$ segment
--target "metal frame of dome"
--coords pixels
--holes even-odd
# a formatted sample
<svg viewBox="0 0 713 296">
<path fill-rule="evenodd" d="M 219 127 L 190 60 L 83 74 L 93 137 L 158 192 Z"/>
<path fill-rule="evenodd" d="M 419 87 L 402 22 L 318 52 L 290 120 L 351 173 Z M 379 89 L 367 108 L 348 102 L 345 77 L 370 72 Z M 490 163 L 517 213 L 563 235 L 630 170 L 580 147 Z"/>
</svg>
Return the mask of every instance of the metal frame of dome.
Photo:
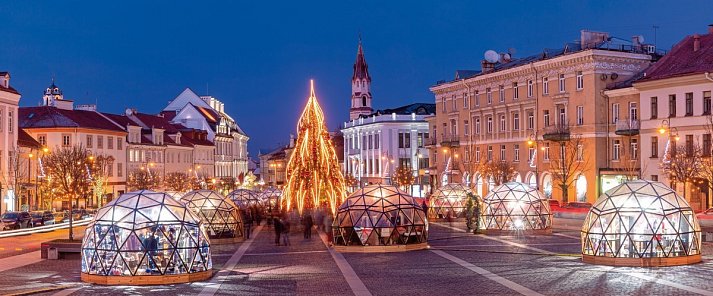
<svg viewBox="0 0 713 296">
<path fill-rule="evenodd" d="M 199 217 L 184 205 L 167 194 L 144 190 L 124 194 L 98 210 L 97 214 L 86 228 L 81 249 L 81 277 L 83 281 L 107 285 L 140 284 L 161 284 L 180 283 L 208 279 L 212 273 L 212 264 L 209 241 Z"/>
<path fill-rule="evenodd" d="M 459 183 L 450 183 L 443 186 L 439 187 L 429 199 L 430 203 L 429 213 L 432 218 L 443 219 L 447 218 L 449 213 L 453 213 L 452 218 L 465 218 L 466 214 L 465 209 L 466 211 L 467 193 L 473 193 L 471 189 L 464 185 Z"/>
<path fill-rule="evenodd" d="M 259 196 L 258 192 L 252 190 L 244 189 L 236 189 L 228 194 L 226 197 L 230 199 L 241 209 L 245 209 L 254 206 L 262 206 Z"/>
<path fill-rule="evenodd" d="M 411 250 L 427 248 L 428 230 L 428 222 L 421 207 L 410 195 L 394 186 L 378 184 L 365 187 L 350 195 L 338 208 L 336 218 L 332 227 L 334 238 L 335 248 L 339 251 L 374 251 L 378 252 Z M 354 250 L 355 246 L 361 250 Z"/>
<path fill-rule="evenodd" d="M 274 209 L 279 207 L 279 202 L 283 194 L 282 190 L 272 187 L 270 187 L 265 189 L 259 193 L 259 198 L 263 203 L 263 205 L 266 209 L 271 206 Z"/>
<path fill-rule="evenodd" d="M 480 228 L 490 234 L 502 234 L 515 232 L 522 233 L 545 234 L 551 234 L 552 228 L 552 214 L 549 206 L 549 202 L 545 197 L 543 193 L 533 188 L 526 184 L 518 182 L 508 182 L 497 187 L 487 194 L 483 201 Z"/>
<path fill-rule="evenodd" d="M 228 238 L 243 238 L 243 221 L 238 207 L 229 198 L 225 197 L 214 191 L 202 189 L 203 190 L 195 190 L 187 193 L 179 200 L 183 203 L 197 214 L 204 224 L 211 239 Z"/>
<path fill-rule="evenodd" d="M 669 266 L 696 263 L 701 261 L 701 230 L 694 212 L 686 200 L 680 196 L 673 190 L 662 183 L 644 180 L 636 180 L 623 183 L 602 194 L 592 207 L 586 217 L 581 231 L 582 257 L 584 262 L 598 264 L 622 266 Z"/>
<path fill-rule="evenodd" d="M 163 192 L 173 197 L 174 199 L 179 200 L 186 194 L 186 192 L 170 191 L 165 191 Z"/>
</svg>

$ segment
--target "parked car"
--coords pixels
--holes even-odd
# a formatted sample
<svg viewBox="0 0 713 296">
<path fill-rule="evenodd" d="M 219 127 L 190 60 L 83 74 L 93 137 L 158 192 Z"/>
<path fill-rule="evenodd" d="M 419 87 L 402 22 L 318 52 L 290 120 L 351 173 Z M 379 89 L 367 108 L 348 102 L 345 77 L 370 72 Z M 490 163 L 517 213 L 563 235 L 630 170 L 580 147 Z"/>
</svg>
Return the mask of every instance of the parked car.
<svg viewBox="0 0 713 296">
<path fill-rule="evenodd" d="M 54 224 L 55 222 L 55 218 L 51 211 L 35 211 L 30 213 L 32 218 L 32 224 L 34 227 L 38 226 L 42 226 Z"/>
<path fill-rule="evenodd" d="M 62 211 L 58 212 L 53 213 L 54 217 L 54 221 L 55 225 L 57 223 L 67 222 L 65 221 L 66 213 L 67 212 Z"/>
<path fill-rule="evenodd" d="M 697 214 L 696 215 L 697 218 L 701 227 L 713 227 L 713 208 L 709 208 L 709 209 Z"/>
<path fill-rule="evenodd" d="M 32 218 L 28 212 L 5 212 L 0 218 L 2 226 L 2 230 L 10 229 L 14 229 L 27 228 L 32 227 Z"/>
<path fill-rule="evenodd" d="M 561 208 L 560 206 L 560 202 L 557 200 L 551 199 L 547 200 L 549 201 L 550 209 L 553 210 L 557 210 Z"/>
</svg>

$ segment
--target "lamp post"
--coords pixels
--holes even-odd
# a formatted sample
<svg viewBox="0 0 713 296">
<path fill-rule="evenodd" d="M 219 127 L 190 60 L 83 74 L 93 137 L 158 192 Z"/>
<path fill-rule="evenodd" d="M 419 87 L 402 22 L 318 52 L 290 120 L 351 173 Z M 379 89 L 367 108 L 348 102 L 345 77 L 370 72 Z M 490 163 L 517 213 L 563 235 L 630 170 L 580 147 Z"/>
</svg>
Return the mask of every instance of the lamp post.
<svg viewBox="0 0 713 296">
<path fill-rule="evenodd" d="M 537 161 L 536 155 L 538 147 L 537 133 L 533 133 L 528 136 L 527 145 L 530 148 L 534 148 L 534 153 L 530 153 L 528 150 L 528 154 L 531 168 L 532 167 L 534 167 L 535 171 L 535 189 L 539 189 L 539 177 Z M 528 182 L 529 184 L 529 179 Z"/>
<path fill-rule="evenodd" d="M 662 161 L 665 162 L 671 162 L 670 156 L 672 154 L 668 152 L 671 148 L 674 155 L 676 152 L 676 145 L 680 138 L 678 134 L 677 128 L 670 126 L 670 120 L 664 119 L 661 124 L 661 126 L 658 130 L 659 134 L 663 135 L 668 133 L 668 137 L 667 142 L 666 151 L 664 151 L 664 155 Z M 669 187 L 673 187 L 674 180 L 669 180 Z M 671 143 L 672 138 L 675 141 L 672 146 Z M 684 187 L 684 198 L 685 196 L 685 189 Z"/>
</svg>

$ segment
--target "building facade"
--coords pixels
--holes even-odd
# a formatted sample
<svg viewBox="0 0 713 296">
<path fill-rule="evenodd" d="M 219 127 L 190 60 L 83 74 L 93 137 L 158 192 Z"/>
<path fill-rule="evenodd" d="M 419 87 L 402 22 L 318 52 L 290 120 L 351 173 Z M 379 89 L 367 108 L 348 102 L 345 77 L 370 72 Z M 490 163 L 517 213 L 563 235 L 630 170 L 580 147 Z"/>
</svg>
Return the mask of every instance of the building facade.
<svg viewBox="0 0 713 296">
<path fill-rule="evenodd" d="M 683 181 L 676 182 L 662 170 L 666 162 L 670 162 L 674 153 L 691 153 L 695 147 L 699 147 L 702 159 L 711 159 L 711 133 L 713 133 L 713 119 L 711 115 L 711 104 L 713 88 L 713 26 L 709 26 L 707 33 L 687 36 L 671 49 L 669 54 L 645 71 L 645 76 L 633 84 L 640 94 L 641 106 L 641 164 L 643 178 L 663 182 L 673 187 L 688 200 L 692 207 L 697 210 L 705 209 L 712 206 L 710 186 L 701 176 L 694 177 L 684 186 Z"/>
<path fill-rule="evenodd" d="M 600 185 L 600 169 L 610 167 L 608 151 L 612 121 L 608 104 L 602 94 L 607 87 L 629 79 L 652 63 L 651 46 L 638 43 L 637 39 L 626 45 L 613 44 L 608 34 L 582 30 L 579 42 L 568 44 L 561 50 L 546 50 L 537 55 L 516 59 L 505 53 L 492 55 L 481 62 L 481 71 L 457 71 L 455 79 L 449 82 L 442 82 L 430 88 L 435 97 L 437 115 L 429 120 L 433 140 L 430 144 L 432 168 L 430 172 L 439 185 L 451 182 L 463 183 L 475 187 L 477 193 L 482 196 L 496 184 L 494 179 L 481 177 L 482 163 L 507 162 L 514 170 L 513 180 L 524 182 L 541 189 L 550 198 L 563 199 L 563 188 L 551 170 L 576 167 L 576 171 L 567 172 L 569 186 L 567 192 L 568 200 L 595 201 L 602 189 Z M 572 143 L 576 143 L 576 147 L 567 148 Z"/>
<path fill-rule="evenodd" d="M 18 136 L 18 105 L 21 97 L 20 93 L 13 88 L 10 83 L 10 74 L 7 72 L 0 72 L 0 177 L 3 183 L 0 189 L 0 212 L 8 210 L 15 210 L 18 196 L 17 192 L 19 188 L 15 188 L 17 183 L 15 179 L 15 174 L 11 168 L 12 159 L 16 159 L 19 156 L 20 150 L 17 144 Z"/>
</svg>

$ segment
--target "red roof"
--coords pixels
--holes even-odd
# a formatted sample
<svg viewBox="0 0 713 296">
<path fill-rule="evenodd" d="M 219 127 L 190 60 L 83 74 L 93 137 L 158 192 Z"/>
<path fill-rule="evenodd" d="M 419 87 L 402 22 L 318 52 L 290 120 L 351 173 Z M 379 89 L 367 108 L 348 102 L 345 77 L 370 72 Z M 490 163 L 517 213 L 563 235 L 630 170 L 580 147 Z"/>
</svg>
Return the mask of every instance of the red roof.
<svg viewBox="0 0 713 296">
<path fill-rule="evenodd" d="M 107 113 L 101 113 L 113 121 L 120 125 L 124 127 L 129 126 L 139 126 L 129 118 L 127 116 L 123 115 Z"/>
<path fill-rule="evenodd" d="M 49 106 L 41 106 L 39 107 L 23 107 L 19 108 L 19 124 L 21 128 L 44 128 L 67 127 L 76 127 L 124 132 L 124 128 L 119 126 L 96 111 L 78 110 L 67 110 Z"/>
<path fill-rule="evenodd" d="M 210 124 L 216 124 L 220 121 L 219 120 L 221 117 L 218 113 L 211 109 L 197 106 L 193 105 L 206 119 Z"/>
<path fill-rule="evenodd" d="M 663 79 L 694 74 L 699 74 L 707 72 L 713 72 L 713 34 L 699 35 L 700 48 L 694 52 L 694 35 L 685 37 L 682 41 L 675 45 L 671 51 L 657 62 L 646 72 L 646 76 L 638 81 L 647 81 Z"/>
<path fill-rule="evenodd" d="M 168 133 L 174 133 L 178 132 L 171 123 L 168 119 L 159 115 L 152 115 L 141 113 L 135 113 L 134 116 L 144 124 L 148 128 L 157 128 L 164 129 Z"/>
<path fill-rule="evenodd" d="M 18 144 L 20 147 L 33 148 L 38 149 L 42 147 L 40 143 L 30 136 L 24 129 L 20 128 L 19 130 L 18 137 Z"/>
</svg>

